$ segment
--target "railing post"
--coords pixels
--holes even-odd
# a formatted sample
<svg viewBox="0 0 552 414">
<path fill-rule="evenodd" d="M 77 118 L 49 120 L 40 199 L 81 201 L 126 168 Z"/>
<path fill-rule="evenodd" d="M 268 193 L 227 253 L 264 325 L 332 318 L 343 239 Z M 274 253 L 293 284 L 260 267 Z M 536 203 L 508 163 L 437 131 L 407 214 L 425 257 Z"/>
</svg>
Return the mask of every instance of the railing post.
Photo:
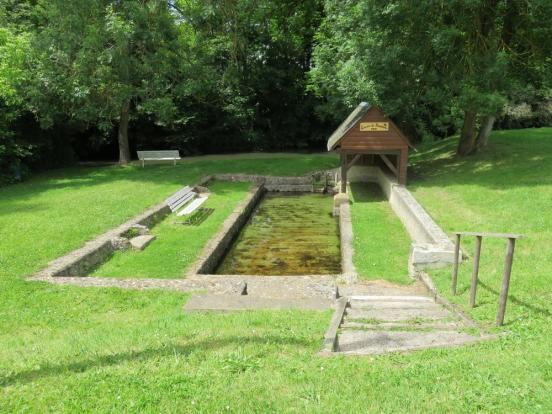
<svg viewBox="0 0 552 414">
<path fill-rule="evenodd" d="M 502 326 L 504 321 L 506 306 L 508 295 L 509 285 L 512 267 L 515 244 L 515 238 L 508 238 L 508 242 L 504 266 L 503 277 L 500 295 L 499 300 L 499 305 L 496 322 L 497 326 Z"/>
<path fill-rule="evenodd" d="M 456 295 L 457 289 L 457 279 L 459 263 L 460 240 L 461 236 L 460 233 L 456 233 L 455 236 L 455 244 L 454 259 L 454 263 L 452 273 L 452 277 L 451 292 L 453 296 Z"/>
<path fill-rule="evenodd" d="M 478 275 L 480 256 L 481 248 L 482 236 L 476 234 L 476 240 L 474 258 L 473 266 L 471 283 L 470 292 L 470 307 L 475 307 L 476 299 L 476 295 L 478 279 Z"/>
</svg>

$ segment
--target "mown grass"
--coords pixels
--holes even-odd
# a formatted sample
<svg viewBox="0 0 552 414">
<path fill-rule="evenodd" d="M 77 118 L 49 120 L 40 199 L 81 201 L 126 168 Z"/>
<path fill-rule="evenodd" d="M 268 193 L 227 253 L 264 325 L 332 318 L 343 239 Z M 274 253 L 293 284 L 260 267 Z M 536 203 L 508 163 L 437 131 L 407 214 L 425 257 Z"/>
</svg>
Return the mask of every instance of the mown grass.
<svg viewBox="0 0 552 414">
<path fill-rule="evenodd" d="M 458 162 L 449 152 L 455 142 L 447 141 L 433 149 L 424 147 L 414 158 L 411 186 L 428 211 L 448 230 L 465 227 L 526 232 L 530 237 L 518 245 L 505 331 L 510 333 L 494 341 L 455 349 L 436 349 L 402 355 L 395 354 L 368 358 L 327 358 L 316 356 L 331 313 L 301 312 L 265 312 L 182 314 L 182 307 L 188 296 L 172 292 L 83 288 L 22 281 L 23 277 L 44 266 L 46 262 L 143 210 L 200 175 L 224 170 L 281 174 L 283 169 L 289 174 L 336 165 L 333 158 L 304 157 L 251 160 L 204 160 L 182 164 L 177 167 L 75 169 L 54 172 L 36 177 L 30 182 L 0 190 L 0 410 L 4 412 L 331 412 L 546 412 L 552 411 L 551 308 L 551 210 L 550 129 L 494 133 L 487 152 Z M 491 286 L 497 281 L 490 269 L 502 260 L 502 245 L 487 250 L 484 244 L 483 282 Z M 480 288 L 480 306 L 472 313 L 482 322 L 494 319 L 496 296 Z M 443 292 L 447 291 L 448 270 L 432 273 Z M 461 283 L 465 283 L 470 262 L 462 266 Z M 464 292 L 457 301 L 467 303 Z"/>
<path fill-rule="evenodd" d="M 192 265 L 207 242 L 220 228 L 222 224 L 237 205 L 247 194 L 250 184 L 246 183 L 215 181 L 209 184 L 209 198 L 201 207 L 214 209 L 213 213 L 197 226 L 182 224 L 186 217 L 179 217 L 174 214 L 170 215 L 151 229 L 151 233 L 157 237 L 144 251 L 131 251 L 117 252 L 106 262 L 92 272 L 92 276 L 144 278 L 177 278 L 184 277 L 186 269 Z"/>
<path fill-rule="evenodd" d="M 378 185 L 370 183 L 352 183 L 350 187 L 351 213 L 353 225 L 354 245 L 354 263 L 360 277 L 366 279 L 384 279 L 401 284 L 407 284 L 413 281 L 408 275 L 408 257 L 411 241 L 404 227 L 392 210 Z"/>
</svg>

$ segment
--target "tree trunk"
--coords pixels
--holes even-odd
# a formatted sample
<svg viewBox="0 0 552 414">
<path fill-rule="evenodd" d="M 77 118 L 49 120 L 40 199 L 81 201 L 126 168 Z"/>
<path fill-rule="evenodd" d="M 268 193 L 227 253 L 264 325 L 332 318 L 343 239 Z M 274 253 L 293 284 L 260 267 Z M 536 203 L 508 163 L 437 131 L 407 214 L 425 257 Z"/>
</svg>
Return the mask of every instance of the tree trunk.
<svg viewBox="0 0 552 414">
<path fill-rule="evenodd" d="M 476 140 L 476 148 L 479 149 L 487 145 L 488 138 L 493 128 L 495 120 L 495 116 L 489 115 L 484 118 L 481 124 Z"/>
<path fill-rule="evenodd" d="M 119 125 L 118 132 L 119 158 L 119 164 L 128 164 L 131 160 L 128 136 L 129 115 L 130 109 L 130 101 L 125 101 L 122 106 Z"/>
<path fill-rule="evenodd" d="M 457 150 L 457 154 L 461 156 L 465 156 L 470 154 L 476 149 L 475 144 L 475 136 L 476 112 L 472 111 L 465 111 L 464 121 L 461 133 Z"/>
</svg>

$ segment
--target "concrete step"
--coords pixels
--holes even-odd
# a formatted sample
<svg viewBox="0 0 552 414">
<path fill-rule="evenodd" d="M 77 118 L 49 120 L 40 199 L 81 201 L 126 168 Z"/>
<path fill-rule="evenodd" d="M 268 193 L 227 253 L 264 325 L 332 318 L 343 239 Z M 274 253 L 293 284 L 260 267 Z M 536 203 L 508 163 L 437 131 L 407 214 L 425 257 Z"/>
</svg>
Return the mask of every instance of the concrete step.
<svg viewBox="0 0 552 414">
<path fill-rule="evenodd" d="M 422 319 L 423 320 L 441 320 L 449 318 L 453 315 L 444 309 L 439 307 L 430 309 L 422 308 L 408 308 L 374 309 L 352 308 L 347 309 L 345 319 L 347 321 L 362 319 L 369 320 L 375 320 L 383 322 L 392 322 L 414 320 Z"/>
<path fill-rule="evenodd" d="M 431 322 L 413 323 L 387 322 L 372 324 L 352 321 L 350 322 L 345 322 L 341 325 L 341 329 L 356 330 L 400 330 L 402 329 L 411 331 L 414 330 L 459 330 L 463 327 L 457 323 L 453 322 Z"/>
<path fill-rule="evenodd" d="M 458 346 L 478 342 L 485 338 L 464 333 L 451 331 L 423 332 L 393 331 L 374 331 L 358 330 L 356 331 L 345 331 L 341 332 L 338 338 L 338 352 L 346 354 L 364 355 L 377 354 L 392 352 L 409 351 L 428 348 Z"/>
<path fill-rule="evenodd" d="M 351 300 L 350 302 L 351 308 L 356 309 L 437 309 L 435 310 L 442 309 L 442 307 L 434 302 L 424 301 L 410 301 L 406 300 L 402 301 L 379 301 L 373 300 L 369 301 L 359 300 Z"/>
<path fill-rule="evenodd" d="M 422 302 L 429 302 L 434 303 L 434 300 L 430 297 L 426 296 L 412 295 L 350 295 L 349 297 L 351 301 L 356 301 L 369 302 L 374 301 L 379 302 L 381 301 L 392 302 L 396 301 L 401 302 L 405 301 Z"/>
</svg>

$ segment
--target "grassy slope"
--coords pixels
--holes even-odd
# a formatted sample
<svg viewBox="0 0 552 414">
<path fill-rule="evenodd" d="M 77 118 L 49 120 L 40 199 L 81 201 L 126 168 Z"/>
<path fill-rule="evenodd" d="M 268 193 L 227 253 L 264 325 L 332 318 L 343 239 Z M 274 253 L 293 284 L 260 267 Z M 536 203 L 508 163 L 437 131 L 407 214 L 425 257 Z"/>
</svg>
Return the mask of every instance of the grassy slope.
<svg viewBox="0 0 552 414">
<path fill-rule="evenodd" d="M 352 202 L 351 213 L 353 221 L 354 246 L 355 252 L 354 262 L 360 277 L 368 279 L 384 279 L 401 284 L 409 284 L 412 280 L 408 275 L 408 257 L 411 241 L 404 227 L 389 205 L 379 187 L 375 184 L 353 183 L 350 188 Z"/>
<path fill-rule="evenodd" d="M 185 271 L 194 261 L 205 244 L 220 228 L 224 221 L 246 195 L 250 185 L 249 183 L 225 182 L 218 182 L 209 183 L 210 195 L 207 201 L 202 206 L 206 208 L 214 208 L 213 212 L 200 226 L 186 226 L 182 225 L 183 218 L 171 215 L 154 227 L 151 233 L 158 237 L 143 251 L 133 251 L 117 252 L 111 259 L 95 270 L 91 276 L 154 278 L 177 278 L 182 277 Z"/>
<path fill-rule="evenodd" d="M 334 159 L 309 158 L 248 160 L 240 164 L 208 159 L 176 167 L 129 168 L 115 168 L 63 171 L 43 175 L 26 184 L 0 190 L 0 411 L 125 411 L 281 412 L 302 411 L 335 412 L 337 406 L 341 411 L 452 412 L 480 411 L 541 412 L 552 410 L 552 366 L 550 360 L 550 278 L 552 262 L 549 258 L 551 209 L 545 200 L 551 200 L 550 147 L 545 138 L 552 130 L 494 133 L 488 154 L 499 153 L 499 174 L 487 168 L 485 155 L 460 163 L 446 157 L 446 148 L 421 153 L 417 157 L 413 182 L 417 195 L 447 230 L 482 223 L 501 231 L 492 222 L 504 220 L 504 230 L 512 230 L 509 219 L 496 218 L 504 211 L 524 215 L 531 223 L 531 229 L 522 230 L 531 236 L 517 253 L 512 292 L 516 298 L 533 300 L 534 308 L 512 302 L 507 314 L 512 334 L 497 341 L 459 349 L 422 351 L 408 355 L 390 355 L 371 358 L 323 358 L 316 356 L 330 313 L 300 312 L 270 312 L 185 315 L 180 311 L 187 295 L 165 292 L 136 292 L 113 289 L 89 289 L 24 282 L 20 278 L 39 268 L 51 259 L 138 212 L 200 174 L 228 169 L 291 174 L 334 164 Z M 444 290 L 448 272 L 433 274 Z M 483 320 L 488 320 L 485 310 L 485 304 L 474 313 Z M 469 162 L 483 167 L 478 173 L 472 173 Z M 124 203 L 119 203 L 116 191 L 123 191 Z M 468 196 L 472 187 L 478 203 Z M 454 209 L 442 200 L 459 203 Z M 522 167 L 517 162 L 528 162 L 533 168 Z M 489 265 L 482 264 L 482 277 Z M 524 175 L 514 180 L 516 170 Z M 89 201 L 82 209 L 79 200 Z M 538 237 L 548 245 L 535 242 Z"/>
</svg>

